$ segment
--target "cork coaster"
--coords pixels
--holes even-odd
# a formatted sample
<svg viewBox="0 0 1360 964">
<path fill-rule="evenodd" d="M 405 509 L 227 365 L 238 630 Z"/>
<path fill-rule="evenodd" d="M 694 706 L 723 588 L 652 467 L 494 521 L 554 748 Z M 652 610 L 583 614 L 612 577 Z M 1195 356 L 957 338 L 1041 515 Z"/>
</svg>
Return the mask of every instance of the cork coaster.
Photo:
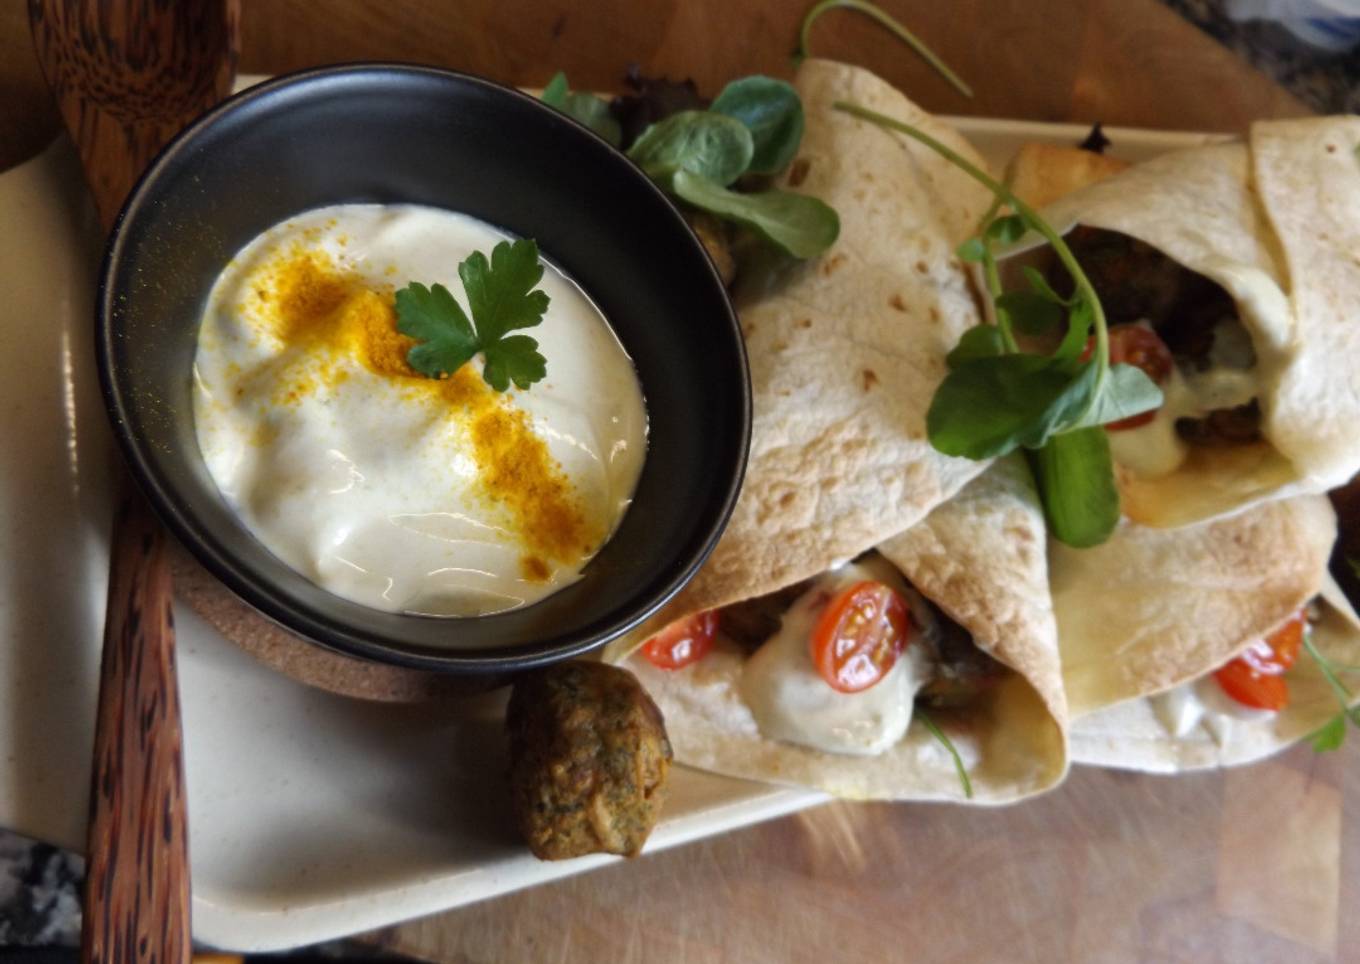
<svg viewBox="0 0 1360 964">
<path fill-rule="evenodd" d="M 175 594 L 227 639 L 270 668 L 304 684 L 337 694 L 371 701 L 413 703 L 463 696 L 492 689 L 506 680 L 492 676 L 460 676 L 409 669 L 362 660 L 336 653 L 289 632 L 253 609 L 207 571 L 183 547 L 172 541 L 169 549 Z"/>
</svg>

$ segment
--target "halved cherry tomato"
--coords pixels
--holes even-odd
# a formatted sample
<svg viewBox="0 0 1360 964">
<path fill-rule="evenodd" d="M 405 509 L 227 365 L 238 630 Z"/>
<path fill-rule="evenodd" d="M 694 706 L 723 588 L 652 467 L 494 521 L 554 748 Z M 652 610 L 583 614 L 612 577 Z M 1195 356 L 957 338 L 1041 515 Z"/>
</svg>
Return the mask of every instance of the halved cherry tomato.
<svg viewBox="0 0 1360 964">
<path fill-rule="evenodd" d="M 1216 670 L 1215 677 L 1225 693 L 1238 702 L 1253 708 L 1279 711 L 1288 705 L 1289 693 L 1284 673 L 1294 665 L 1301 649 L 1306 621 L 1306 615 L 1301 611 L 1267 638 L 1255 641 L 1243 654 Z"/>
<path fill-rule="evenodd" d="M 648 641 L 643 648 L 643 653 L 653 665 L 666 670 L 677 670 L 700 660 L 711 650 L 719 624 L 718 609 L 698 613 L 670 624 Z"/>
<path fill-rule="evenodd" d="M 1173 356 L 1164 341 L 1151 329 L 1135 324 L 1115 325 L 1109 329 L 1110 359 L 1111 364 L 1126 363 L 1142 369 L 1159 387 L 1167 380 L 1174 364 Z M 1147 424 L 1155 418 L 1156 409 L 1106 424 L 1107 430 L 1117 431 L 1134 428 Z M 1094 349 L 1094 336 L 1088 342 L 1082 360 L 1089 359 Z"/>
<path fill-rule="evenodd" d="M 881 582 L 862 581 L 841 592 L 828 603 L 817 623 L 810 638 L 811 657 L 820 674 L 830 686 L 843 693 L 858 692 L 873 686 L 883 678 L 894 665 L 909 640 L 910 622 L 906 603 L 896 591 Z"/>
</svg>

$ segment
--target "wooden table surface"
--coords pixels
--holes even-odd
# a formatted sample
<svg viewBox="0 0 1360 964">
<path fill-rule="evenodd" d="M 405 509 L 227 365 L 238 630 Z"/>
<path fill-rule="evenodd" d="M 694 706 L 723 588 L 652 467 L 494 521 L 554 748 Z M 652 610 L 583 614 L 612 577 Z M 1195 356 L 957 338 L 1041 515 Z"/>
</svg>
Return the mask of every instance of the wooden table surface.
<svg viewBox="0 0 1360 964">
<path fill-rule="evenodd" d="M 384 946 L 441 961 L 880 961 L 1340 961 L 1360 956 L 1360 919 L 1339 912 L 1360 902 L 1360 740 L 1339 753 L 1317 757 L 1304 747 L 1245 770 L 1170 779 L 1080 769 L 1044 799 L 996 812 L 941 806 L 831 804 L 799 815 L 370 935 Z M 931 4 L 884 0 L 978 90 L 966 101 L 876 27 L 844 12 L 828 15 L 815 32 L 814 51 L 874 68 L 932 111 L 1196 130 L 1239 130 L 1253 118 L 1305 113 L 1299 102 L 1152 0 L 961 0 Z M 787 75 L 804 0 L 467 0 L 456 4 L 411 0 L 244 0 L 241 72 L 272 73 L 330 61 L 382 58 L 444 64 L 520 84 L 541 84 L 562 67 L 577 88 L 615 89 L 630 61 L 649 73 L 693 76 L 709 94 L 732 76 L 755 72 Z M 22 3 L 0 4 L 0 170 L 34 154 L 59 126 L 32 58 Z"/>
</svg>

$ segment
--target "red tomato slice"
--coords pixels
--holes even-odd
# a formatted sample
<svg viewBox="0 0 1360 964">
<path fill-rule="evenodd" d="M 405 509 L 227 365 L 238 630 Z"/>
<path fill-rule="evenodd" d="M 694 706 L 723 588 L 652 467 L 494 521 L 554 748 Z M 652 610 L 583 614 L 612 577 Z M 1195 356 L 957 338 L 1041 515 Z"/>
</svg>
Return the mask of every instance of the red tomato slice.
<svg viewBox="0 0 1360 964">
<path fill-rule="evenodd" d="M 1301 611 L 1267 638 L 1256 641 L 1240 656 L 1227 663 L 1215 673 L 1215 678 L 1226 693 L 1236 701 L 1252 708 L 1279 711 L 1288 705 L 1288 687 L 1284 674 L 1296 661 L 1301 648 L 1306 621 L 1305 614 Z"/>
<path fill-rule="evenodd" d="M 828 603 L 817 623 L 810 638 L 811 656 L 821 676 L 836 690 L 845 693 L 862 691 L 878 683 L 894 665 L 909 641 L 910 623 L 906 603 L 898 593 L 884 583 L 864 581 L 845 589 Z"/>
<path fill-rule="evenodd" d="M 1112 326 L 1109 331 L 1111 365 L 1121 363 L 1131 364 L 1141 369 L 1158 385 L 1163 385 L 1170 375 L 1174 362 L 1171 352 L 1161 338 L 1151 329 L 1134 324 Z M 1134 428 L 1150 423 L 1155 417 L 1156 409 L 1107 424 L 1106 430 L 1117 431 Z M 1088 343 L 1083 359 L 1089 359 L 1094 347 L 1094 336 Z"/>
<path fill-rule="evenodd" d="M 718 609 L 698 613 L 670 624 L 648 641 L 643 648 L 643 653 L 652 664 L 664 670 L 677 670 L 700 660 L 711 650 L 719 625 Z"/>
</svg>

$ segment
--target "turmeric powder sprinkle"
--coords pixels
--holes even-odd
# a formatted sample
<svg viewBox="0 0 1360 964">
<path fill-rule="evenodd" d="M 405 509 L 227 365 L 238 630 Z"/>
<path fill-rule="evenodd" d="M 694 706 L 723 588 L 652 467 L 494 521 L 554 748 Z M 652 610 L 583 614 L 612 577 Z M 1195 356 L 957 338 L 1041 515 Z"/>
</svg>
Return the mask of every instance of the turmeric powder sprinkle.
<svg viewBox="0 0 1360 964">
<path fill-rule="evenodd" d="M 348 380 L 355 360 L 371 372 L 400 385 L 405 397 L 455 421 L 477 468 L 477 495 L 504 514 L 506 525 L 526 552 L 519 565 L 523 579 L 545 583 L 552 575 L 547 560 L 570 562 L 593 551 L 604 536 L 601 525 L 587 517 L 574 486 L 535 429 L 527 413 L 515 407 L 511 398 L 491 389 L 470 364 L 444 379 L 428 379 L 410 367 L 406 355 L 417 342 L 398 331 L 392 289 L 374 287 L 319 248 L 298 244 L 269 258 L 253 276 L 247 307 L 265 333 L 292 350 L 272 402 L 291 405 L 322 386 L 332 388 Z M 278 376 L 275 370 L 254 377 Z"/>
</svg>

